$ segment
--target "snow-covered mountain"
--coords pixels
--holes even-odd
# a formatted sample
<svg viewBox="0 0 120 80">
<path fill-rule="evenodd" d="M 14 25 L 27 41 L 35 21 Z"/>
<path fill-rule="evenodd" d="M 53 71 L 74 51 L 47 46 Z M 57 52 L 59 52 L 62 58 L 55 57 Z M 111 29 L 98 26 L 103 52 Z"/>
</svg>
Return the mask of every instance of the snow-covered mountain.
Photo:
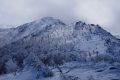
<svg viewBox="0 0 120 80">
<path fill-rule="evenodd" d="M 3 29 L 14 28 L 14 26 L 10 25 L 0 24 L 0 28 Z"/>
<path fill-rule="evenodd" d="M 13 26 L 9 25 L 0 25 L 0 47 L 4 46 L 5 44 L 9 43 L 10 39 L 11 39 L 11 35 L 13 30 Z"/>
<path fill-rule="evenodd" d="M 0 49 L 0 64 L 1 62 L 0 68 L 0 72 L 1 74 L 10 72 L 14 72 L 14 70 L 18 70 L 21 71 L 25 69 L 27 67 L 31 67 L 35 69 L 39 75 L 40 76 L 50 76 L 51 72 L 49 68 L 51 66 L 61 65 L 67 62 L 75 61 L 87 63 L 89 62 L 98 63 L 102 61 L 106 62 L 107 63 L 111 63 L 120 62 L 120 40 L 115 37 L 105 30 L 98 25 L 91 24 L 87 24 L 81 21 L 79 21 L 71 25 L 67 25 L 63 22 L 57 19 L 55 19 L 51 17 L 46 17 L 39 20 L 34 21 L 17 27 L 18 28 L 14 28 L 6 30 L 2 30 L 0 33 L 0 40 L 2 45 Z M 9 69 L 10 66 L 14 66 L 14 69 Z M 7 64 L 11 62 L 13 64 Z"/>
<path fill-rule="evenodd" d="M 118 35 L 115 36 L 119 39 L 120 39 L 120 36 Z"/>
</svg>

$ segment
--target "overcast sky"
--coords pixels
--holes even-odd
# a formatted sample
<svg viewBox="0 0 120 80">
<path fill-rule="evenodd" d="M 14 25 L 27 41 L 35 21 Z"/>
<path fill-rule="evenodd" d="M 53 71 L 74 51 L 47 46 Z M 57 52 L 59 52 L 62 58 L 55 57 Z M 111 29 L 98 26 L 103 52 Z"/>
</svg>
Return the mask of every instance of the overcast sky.
<svg viewBox="0 0 120 80">
<path fill-rule="evenodd" d="M 113 34 L 117 35 L 118 34 L 120 35 L 120 0 L 0 0 L 0 24 L 10 25 L 17 26 L 23 24 L 27 22 L 33 21 L 42 17 L 49 16 L 50 16 L 61 19 L 62 20 L 69 23 L 73 21 L 80 20 L 84 21 L 87 23 L 91 23 L 98 24 L 102 26 L 106 29 Z"/>
</svg>

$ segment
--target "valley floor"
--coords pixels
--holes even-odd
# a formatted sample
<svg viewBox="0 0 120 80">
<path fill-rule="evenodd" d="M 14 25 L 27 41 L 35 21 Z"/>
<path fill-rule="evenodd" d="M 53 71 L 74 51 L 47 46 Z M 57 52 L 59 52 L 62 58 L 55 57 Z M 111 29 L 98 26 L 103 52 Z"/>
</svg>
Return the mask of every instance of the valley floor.
<svg viewBox="0 0 120 80">
<path fill-rule="evenodd" d="M 120 66 L 119 64 L 113 65 L 108 64 L 104 63 L 92 64 L 91 63 L 86 65 L 87 64 L 83 64 L 76 62 L 69 62 L 71 63 L 67 63 L 61 66 L 60 67 L 62 71 L 63 74 L 62 74 L 60 73 L 58 69 L 54 68 L 56 69 L 51 68 L 54 74 L 54 76 L 52 77 L 45 78 L 35 79 L 34 71 L 30 70 L 25 71 L 21 72 L 20 72 L 15 75 L 13 73 L 9 74 L 3 75 L 0 76 L 0 80 L 60 80 L 65 80 L 65 79 L 64 79 L 63 79 L 63 75 L 67 78 L 66 79 L 67 80 L 120 80 Z M 93 65 L 95 66 L 90 66 Z"/>
</svg>

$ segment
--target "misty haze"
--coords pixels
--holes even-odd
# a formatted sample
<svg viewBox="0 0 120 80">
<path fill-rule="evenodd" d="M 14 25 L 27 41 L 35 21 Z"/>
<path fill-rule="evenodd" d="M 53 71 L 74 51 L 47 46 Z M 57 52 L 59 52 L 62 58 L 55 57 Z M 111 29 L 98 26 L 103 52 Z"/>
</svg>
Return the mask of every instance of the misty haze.
<svg viewBox="0 0 120 80">
<path fill-rule="evenodd" d="M 120 1 L 116 0 L 0 0 L 0 80 L 120 80 L 120 25 L 119 21 L 120 19 Z"/>
</svg>

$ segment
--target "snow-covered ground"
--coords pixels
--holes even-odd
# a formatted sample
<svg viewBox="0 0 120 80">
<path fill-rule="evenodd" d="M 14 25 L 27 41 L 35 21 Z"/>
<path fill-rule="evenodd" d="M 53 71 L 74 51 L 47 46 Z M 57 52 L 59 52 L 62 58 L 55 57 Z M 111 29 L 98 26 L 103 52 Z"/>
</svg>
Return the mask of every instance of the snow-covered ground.
<svg viewBox="0 0 120 80">
<path fill-rule="evenodd" d="M 17 73 L 12 73 L 4 75 L 2 75 L 0 76 L 0 80 L 34 80 L 35 79 L 34 72 L 35 71 L 29 70 L 27 71 L 25 71 Z"/>
<path fill-rule="evenodd" d="M 118 63 L 117 65 L 115 64 L 111 65 L 106 63 L 101 63 L 95 64 L 93 65 L 92 63 L 85 65 L 87 64 L 84 64 L 76 62 L 69 62 L 71 63 L 67 63 L 61 66 L 60 67 L 64 75 L 65 76 L 71 78 L 66 80 L 71 80 L 69 79 L 74 80 L 120 80 L 120 66 Z M 59 73 L 58 69 L 54 68 L 56 69 L 52 69 L 53 73 L 54 73 L 53 77 L 49 77 L 45 78 L 35 79 L 36 78 L 35 75 L 34 71 L 30 70 L 25 71 L 17 73 L 16 75 L 12 73 L 10 74 L 2 75 L 0 76 L 0 80 L 63 80 L 63 79 L 60 72 Z"/>
</svg>

